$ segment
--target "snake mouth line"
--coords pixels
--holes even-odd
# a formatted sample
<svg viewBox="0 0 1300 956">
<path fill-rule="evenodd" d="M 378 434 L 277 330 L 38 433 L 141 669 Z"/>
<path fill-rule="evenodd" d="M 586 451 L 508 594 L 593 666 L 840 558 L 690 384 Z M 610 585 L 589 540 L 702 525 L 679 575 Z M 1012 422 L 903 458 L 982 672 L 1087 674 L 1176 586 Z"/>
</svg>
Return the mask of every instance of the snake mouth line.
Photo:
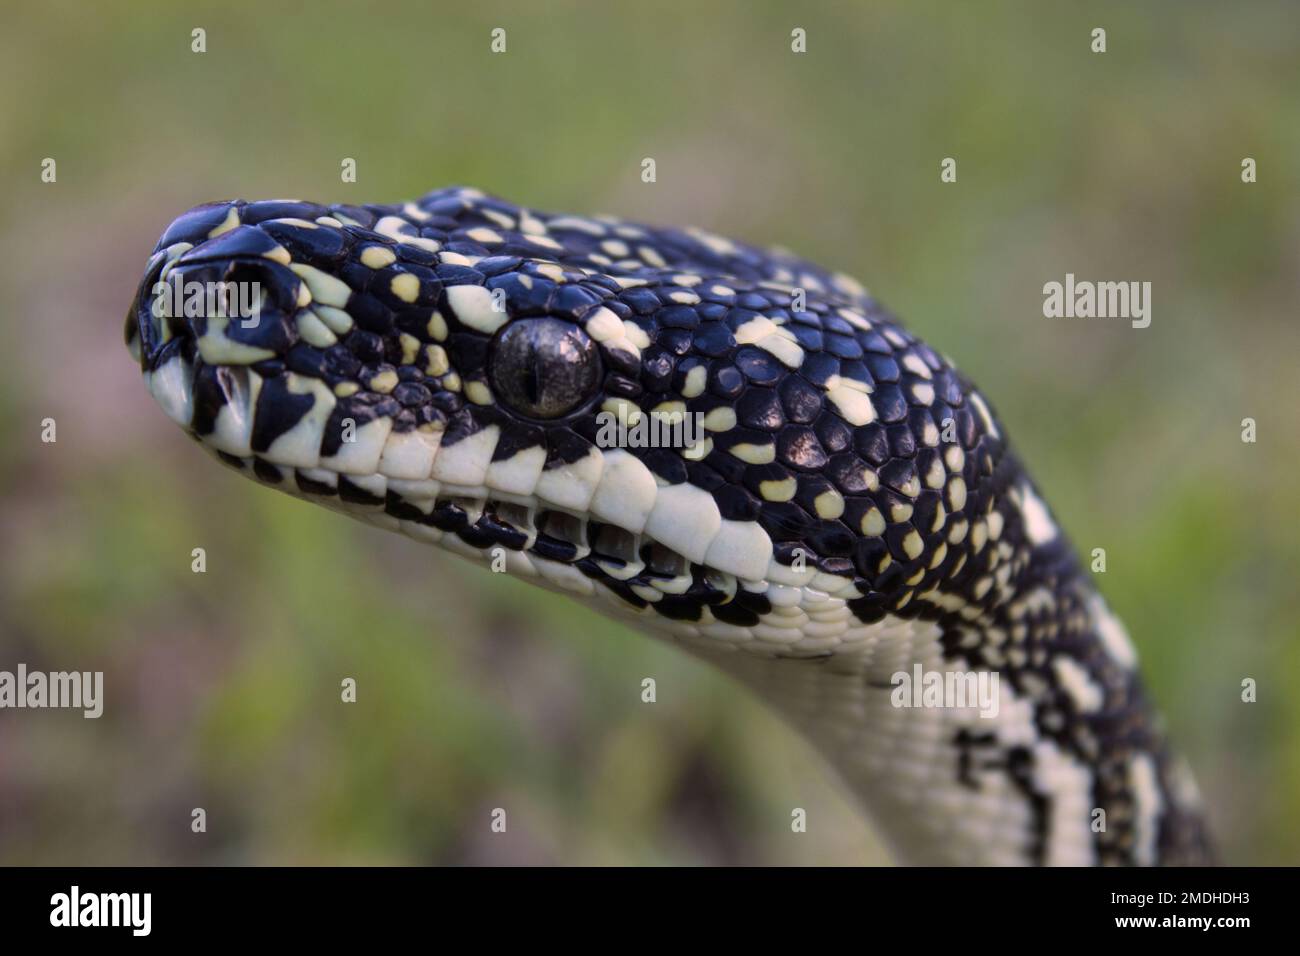
<svg viewBox="0 0 1300 956">
<path fill-rule="evenodd" d="M 351 475 L 323 468 L 301 468 L 276 464 L 256 456 L 241 457 L 214 449 L 191 431 L 191 435 L 231 469 L 293 496 L 329 507 L 368 523 L 400 532 L 416 540 L 436 544 L 462 556 L 498 565 L 498 570 L 549 578 L 564 589 L 591 592 L 595 583 L 603 583 L 624 597 L 635 596 L 642 607 L 690 594 L 693 601 L 708 605 L 718 619 L 751 626 L 768 606 L 757 583 L 740 581 L 735 575 L 696 563 L 648 536 L 545 505 L 534 498 L 502 497 L 483 487 L 444 485 L 436 481 L 389 479 L 382 475 Z M 587 582 L 572 576 L 576 570 Z"/>
</svg>

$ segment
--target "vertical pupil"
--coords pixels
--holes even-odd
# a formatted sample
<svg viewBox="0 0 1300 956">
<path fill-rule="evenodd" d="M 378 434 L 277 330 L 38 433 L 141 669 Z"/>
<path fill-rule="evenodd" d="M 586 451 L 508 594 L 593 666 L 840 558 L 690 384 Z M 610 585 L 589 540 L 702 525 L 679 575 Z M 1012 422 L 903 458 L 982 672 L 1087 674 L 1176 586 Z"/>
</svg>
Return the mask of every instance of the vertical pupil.
<svg viewBox="0 0 1300 956">
<path fill-rule="evenodd" d="M 539 350 L 535 348 L 530 348 L 524 363 L 524 389 L 529 402 L 535 405 L 540 402 L 541 394 L 541 370 L 542 358 Z"/>
</svg>

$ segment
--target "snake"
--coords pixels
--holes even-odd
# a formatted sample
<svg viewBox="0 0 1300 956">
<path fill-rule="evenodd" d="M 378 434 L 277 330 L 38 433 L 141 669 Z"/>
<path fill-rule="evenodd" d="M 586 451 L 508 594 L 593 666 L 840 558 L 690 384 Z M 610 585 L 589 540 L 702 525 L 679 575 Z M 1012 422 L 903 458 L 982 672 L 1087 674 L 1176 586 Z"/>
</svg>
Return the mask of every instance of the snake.
<svg viewBox="0 0 1300 956">
<path fill-rule="evenodd" d="M 251 479 L 571 598 L 712 663 L 770 704 L 823 755 L 898 863 L 929 865 L 1180 865 L 1213 860 L 1206 809 L 1186 760 L 1176 754 L 1140 674 L 1135 648 L 1023 466 L 989 400 L 945 357 L 906 329 L 860 282 L 780 249 L 764 249 L 696 228 L 657 227 L 615 217 L 542 213 L 468 187 L 451 187 L 400 204 L 324 204 L 293 200 L 210 202 L 188 210 L 168 225 L 150 256 L 126 320 L 125 341 L 160 409 L 217 459 Z"/>
</svg>

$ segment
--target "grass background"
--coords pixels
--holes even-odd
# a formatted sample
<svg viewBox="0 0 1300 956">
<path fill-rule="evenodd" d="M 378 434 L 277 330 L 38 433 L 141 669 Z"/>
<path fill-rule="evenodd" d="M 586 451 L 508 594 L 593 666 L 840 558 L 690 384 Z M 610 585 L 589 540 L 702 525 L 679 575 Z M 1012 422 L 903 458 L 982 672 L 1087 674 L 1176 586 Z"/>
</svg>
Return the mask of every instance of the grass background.
<svg viewBox="0 0 1300 956">
<path fill-rule="evenodd" d="M 1107 548 L 1103 591 L 1133 632 L 1152 688 L 1205 790 L 1224 857 L 1234 863 L 1300 863 L 1300 647 L 1296 596 L 1300 210 L 1300 13 L 1293 4 L 816 4 L 795 13 L 775 3 L 190 4 L 49 2 L 0 9 L 0 422 L 0 668 L 105 670 L 107 709 L 98 722 L 62 711 L 0 711 L 0 863 L 857 863 L 888 859 L 818 758 L 754 701 L 715 672 L 577 606 L 251 485 L 215 466 L 154 408 L 121 344 L 121 323 L 148 250 L 176 213 L 209 198 L 298 196 L 323 201 L 397 201 L 449 183 L 471 184 L 533 207 L 693 224 L 762 244 L 780 244 L 856 276 L 984 387 L 1079 549 Z M 1065 276 L 1152 281 L 1153 325 L 1042 318 L 1042 284 Z M 492 836 L 486 820 L 497 805 L 510 811 L 509 835 Z M 790 807 L 809 810 L 808 834 L 789 833 Z M 358 679 L 358 703 L 339 704 L 342 677 Z M 642 677 L 658 679 L 659 703 L 639 702 Z M 958 183 L 940 184 L 939 161 L 957 158 Z M 507 53 L 489 53 L 489 30 L 507 28 Z M 208 833 L 190 833 L 190 808 L 206 808 Z M 1259 183 L 1240 182 L 1242 157 L 1258 160 Z M 1239 702 L 1243 677 L 1259 681 L 1258 703 Z M 190 573 L 190 550 L 207 549 L 208 573 Z M 808 53 L 789 52 L 794 26 L 808 30 Z M 1108 52 L 1089 52 L 1094 26 L 1108 29 Z M 340 183 L 342 158 L 357 159 L 359 182 Z M 39 442 L 44 417 L 58 420 L 57 444 Z M 39 181 L 42 158 L 57 159 L 57 184 Z M 657 159 L 658 183 L 639 181 L 644 156 Z M 1245 416 L 1258 420 L 1258 443 L 1239 440 Z M 192 28 L 207 29 L 207 53 L 190 52 Z"/>
</svg>

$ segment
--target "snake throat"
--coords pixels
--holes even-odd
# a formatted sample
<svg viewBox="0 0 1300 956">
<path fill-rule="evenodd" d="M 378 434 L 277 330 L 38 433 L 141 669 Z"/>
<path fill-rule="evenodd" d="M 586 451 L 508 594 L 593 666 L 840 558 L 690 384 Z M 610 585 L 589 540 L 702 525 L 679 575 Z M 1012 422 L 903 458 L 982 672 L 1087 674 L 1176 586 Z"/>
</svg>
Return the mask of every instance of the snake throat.
<svg viewBox="0 0 1300 956">
<path fill-rule="evenodd" d="M 471 189 L 449 188 L 402 205 L 324 205 L 294 201 L 208 203 L 182 214 L 159 239 L 126 321 L 126 340 L 163 412 L 224 462 L 257 481 L 581 599 L 716 663 L 783 711 L 829 758 L 905 861 L 959 863 L 1193 863 L 1209 858 L 1202 811 L 1190 773 L 1170 752 L 1140 683 L 1132 642 L 1087 577 L 984 397 L 947 360 L 902 327 L 858 282 L 801 260 L 698 231 L 531 211 Z M 998 674 L 1001 704 L 992 720 L 975 706 L 901 709 L 890 700 L 896 674 L 914 667 Z M 687 447 L 609 447 L 600 430 L 605 418 L 696 415 L 704 439 Z M 156 306 L 166 283 L 256 287 L 257 320 Z"/>
</svg>

